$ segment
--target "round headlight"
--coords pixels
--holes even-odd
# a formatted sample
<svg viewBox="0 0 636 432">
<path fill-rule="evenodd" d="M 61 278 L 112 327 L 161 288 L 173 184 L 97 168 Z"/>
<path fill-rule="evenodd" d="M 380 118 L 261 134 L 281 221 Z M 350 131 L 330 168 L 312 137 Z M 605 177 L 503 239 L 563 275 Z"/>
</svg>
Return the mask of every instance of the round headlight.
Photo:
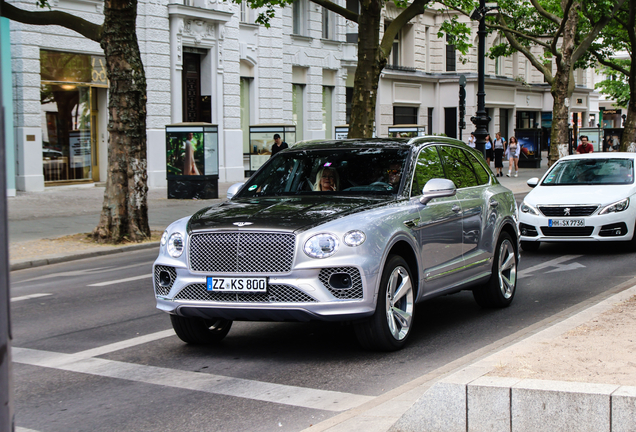
<svg viewBox="0 0 636 432">
<path fill-rule="evenodd" d="M 175 232 L 169 238 L 167 245 L 167 250 L 170 256 L 174 258 L 178 258 L 182 255 L 184 248 L 184 244 L 183 237 L 181 233 Z"/>
<path fill-rule="evenodd" d="M 309 257 L 316 258 L 325 258 L 334 254 L 337 250 L 339 246 L 339 242 L 337 238 L 330 234 L 318 234 L 307 240 L 304 246 L 304 251 Z"/>
<path fill-rule="evenodd" d="M 168 232 L 166 229 L 162 235 L 160 242 L 161 246 L 163 246 L 167 243 L 168 239 Z"/>
<path fill-rule="evenodd" d="M 345 234 L 343 239 L 345 244 L 352 247 L 360 246 L 366 240 L 366 236 L 363 231 L 357 230 L 352 230 Z"/>
</svg>

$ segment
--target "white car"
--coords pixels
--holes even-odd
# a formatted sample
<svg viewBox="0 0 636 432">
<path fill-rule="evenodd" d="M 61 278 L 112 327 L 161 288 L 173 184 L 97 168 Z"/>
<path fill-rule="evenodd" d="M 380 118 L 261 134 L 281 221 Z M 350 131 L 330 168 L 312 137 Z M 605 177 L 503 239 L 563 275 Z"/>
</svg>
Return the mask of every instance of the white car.
<svg viewBox="0 0 636 432">
<path fill-rule="evenodd" d="M 524 199 L 519 208 L 519 229 L 521 234 L 520 241 L 522 249 L 526 251 L 536 251 L 542 242 L 587 241 L 621 241 L 630 242 L 631 247 L 636 248 L 635 226 L 636 222 L 636 186 L 634 182 L 634 162 L 636 154 L 630 153 L 606 152 L 608 153 L 592 153 L 568 156 L 561 159 L 548 170 L 541 180 L 535 177 L 528 180 L 528 185 L 534 188 Z"/>
</svg>

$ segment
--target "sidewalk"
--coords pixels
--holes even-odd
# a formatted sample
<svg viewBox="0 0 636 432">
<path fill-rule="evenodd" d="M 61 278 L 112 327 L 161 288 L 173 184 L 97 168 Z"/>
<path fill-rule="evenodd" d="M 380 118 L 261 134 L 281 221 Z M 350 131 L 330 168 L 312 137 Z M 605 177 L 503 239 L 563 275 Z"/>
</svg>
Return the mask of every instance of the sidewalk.
<svg viewBox="0 0 636 432">
<path fill-rule="evenodd" d="M 386 393 L 359 407 L 312 426 L 307 432 L 364 430 L 368 432 L 425 431 L 479 431 L 486 430 L 509 431 L 569 430 L 584 431 L 635 431 L 636 406 L 636 279 L 614 289 L 615 295 L 607 299 L 590 299 L 589 308 L 581 311 L 581 307 L 564 312 Z M 158 241 L 120 246 L 95 245 L 82 239 L 82 234 L 91 232 L 98 222 L 105 188 L 92 185 L 49 188 L 41 193 L 21 193 L 8 199 L 11 270 L 142 248 L 158 248 Z M 207 206 L 224 200 L 229 183 L 220 183 L 218 200 L 168 200 L 166 189 L 152 190 L 148 194 L 149 222 L 152 230 L 160 235 L 168 224 Z M 540 176 L 547 170 L 545 157 L 539 169 L 520 169 L 519 177 L 497 177 L 500 182 L 517 194 L 528 193 L 527 179 Z"/>
</svg>

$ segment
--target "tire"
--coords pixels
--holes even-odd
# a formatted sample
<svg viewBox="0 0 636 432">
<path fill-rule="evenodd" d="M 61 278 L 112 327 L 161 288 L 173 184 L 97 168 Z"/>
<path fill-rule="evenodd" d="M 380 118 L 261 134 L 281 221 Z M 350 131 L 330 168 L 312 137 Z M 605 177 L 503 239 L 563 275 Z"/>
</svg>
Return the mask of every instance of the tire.
<svg viewBox="0 0 636 432">
<path fill-rule="evenodd" d="M 636 252 L 636 225 L 633 229 L 633 235 L 631 240 L 627 242 L 627 250 L 630 252 Z"/>
<path fill-rule="evenodd" d="M 517 275 L 517 258 L 513 240 L 508 233 L 502 232 L 498 240 L 495 252 L 491 276 L 488 282 L 480 287 L 473 290 L 473 295 L 475 300 L 481 307 L 488 308 L 501 308 L 508 307 L 512 302 L 516 291 Z"/>
<path fill-rule="evenodd" d="M 540 242 L 536 241 L 532 242 L 528 241 L 521 241 L 520 244 L 523 251 L 530 252 L 536 252 L 539 248 L 541 244 Z"/>
<path fill-rule="evenodd" d="M 212 344 L 221 341 L 228 333 L 232 325 L 232 321 L 223 319 L 213 319 L 193 318 L 183 317 L 175 315 L 170 315 L 171 322 L 174 330 L 178 337 L 183 341 L 189 344 L 199 345 Z"/>
<path fill-rule="evenodd" d="M 408 264 L 401 256 L 391 255 L 385 264 L 380 283 L 375 313 L 372 317 L 355 325 L 356 336 L 363 348 L 371 350 L 386 351 L 395 351 L 404 347 L 411 333 L 414 315 L 414 291 L 411 273 Z M 398 294 L 396 301 L 395 297 L 396 291 Z"/>
</svg>

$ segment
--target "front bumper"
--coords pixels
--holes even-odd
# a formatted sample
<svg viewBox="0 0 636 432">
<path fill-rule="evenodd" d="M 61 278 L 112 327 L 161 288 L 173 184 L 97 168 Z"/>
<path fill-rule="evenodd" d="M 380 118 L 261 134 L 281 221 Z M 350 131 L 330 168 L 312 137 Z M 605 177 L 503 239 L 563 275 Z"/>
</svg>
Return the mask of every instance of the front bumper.
<svg viewBox="0 0 636 432">
<path fill-rule="evenodd" d="M 366 274 L 361 267 L 353 265 L 295 269 L 285 275 L 275 274 L 226 274 L 222 276 L 265 276 L 268 280 L 268 293 L 218 293 L 208 292 L 206 286 L 206 277 L 218 275 L 193 273 L 175 261 L 160 256 L 153 268 L 153 285 L 157 302 L 157 308 L 171 314 L 191 317 L 218 318 L 246 321 L 343 321 L 359 319 L 373 314 L 375 310 L 375 290 L 378 274 Z M 348 275 L 351 281 L 350 286 L 334 283 L 342 275 Z"/>
<path fill-rule="evenodd" d="M 595 215 L 583 217 L 547 217 L 521 213 L 519 220 L 520 241 L 559 242 L 586 241 L 630 241 L 634 234 L 634 216 L 627 212 L 620 212 L 601 215 Z M 558 220 L 560 219 L 584 219 L 584 227 L 550 227 L 549 220 Z"/>
</svg>

